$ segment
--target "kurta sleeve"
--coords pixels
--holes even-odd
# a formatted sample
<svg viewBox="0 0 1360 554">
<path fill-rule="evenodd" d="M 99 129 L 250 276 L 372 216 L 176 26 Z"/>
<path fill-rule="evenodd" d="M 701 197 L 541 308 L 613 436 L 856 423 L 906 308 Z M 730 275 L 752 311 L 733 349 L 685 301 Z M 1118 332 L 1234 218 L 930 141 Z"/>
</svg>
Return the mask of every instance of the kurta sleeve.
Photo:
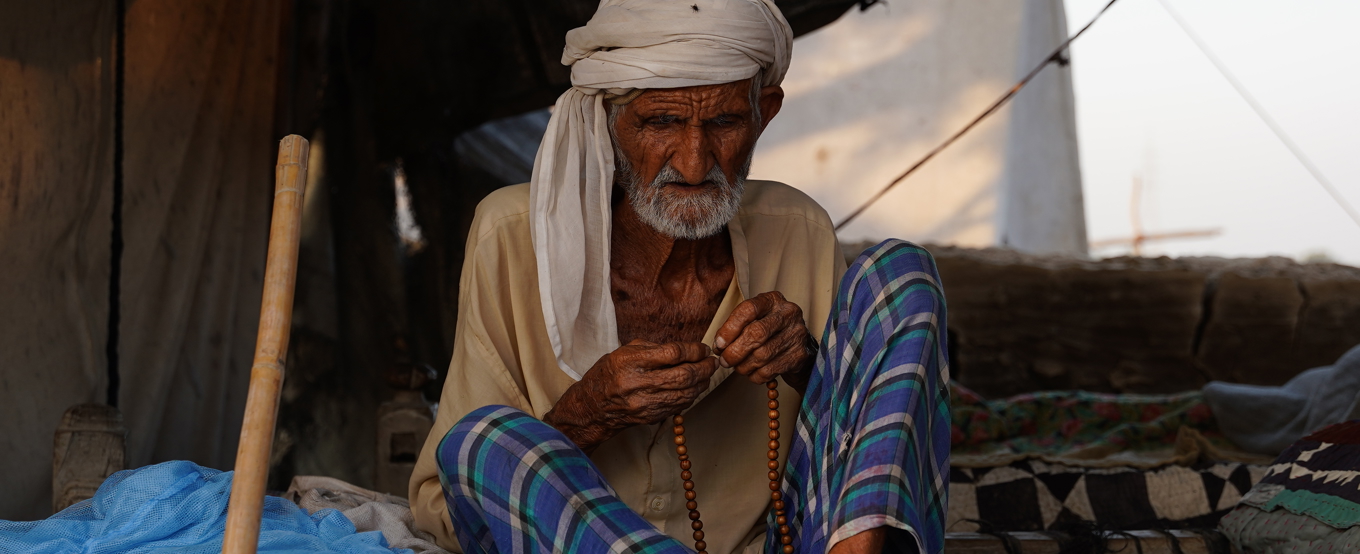
<svg viewBox="0 0 1360 554">
<path fill-rule="evenodd" d="M 523 388 L 523 378 L 517 358 L 516 336 L 512 313 L 513 287 L 523 285 L 511 276 L 513 254 L 506 250 L 516 247 L 514 237 L 507 237 L 505 226 L 497 224 L 514 215 L 490 213 L 485 202 L 479 208 L 469 236 L 464 265 L 460 279 L 457 330 L 448 376 L 443 388 L 436 419 L 417 461 L 409 485 L 409 501 L 417 527 L 434 535 L 439 546 L 454 552 L 461 552 L 447 511 L 436 462 L 436 451 L 442 439 L 457 421 L 473 410 L 486 405 L 506 405 L 532 413 L 531 404 Z"/>
</svg>

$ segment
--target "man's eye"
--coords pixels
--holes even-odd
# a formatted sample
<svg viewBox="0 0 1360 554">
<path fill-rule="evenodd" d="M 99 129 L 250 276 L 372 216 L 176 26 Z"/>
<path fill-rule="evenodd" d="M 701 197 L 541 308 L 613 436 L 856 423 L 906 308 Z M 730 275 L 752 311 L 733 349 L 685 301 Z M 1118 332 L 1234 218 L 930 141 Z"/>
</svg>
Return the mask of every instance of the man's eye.
<svg viewBox="0 0 1360 554">
<path fill-rule="evenodd" d="M 729 126 L 738 122 L 738 117 L 733 115 L 723 115 L 710 120 L 710 123 L 717 126 Z"/>
<path fill-rule="evenodd" d="M 647 123 L 651 125 L 658 125 L 658 126 L 674 124 L 678 121 L 678 117 L 671 115 L 666 115 L 664 116 L 656 116 L 648 119 Z"/>
</svg>

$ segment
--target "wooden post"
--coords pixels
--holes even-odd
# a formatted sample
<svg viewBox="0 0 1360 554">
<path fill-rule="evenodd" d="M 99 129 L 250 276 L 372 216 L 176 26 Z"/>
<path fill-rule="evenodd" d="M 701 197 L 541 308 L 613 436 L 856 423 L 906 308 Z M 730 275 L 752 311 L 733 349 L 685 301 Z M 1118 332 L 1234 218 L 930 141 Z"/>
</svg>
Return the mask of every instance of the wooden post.
<svg viewBox="0 0 1360 554">
<path fill-rule="evenodd" d="M 290 330 L 301 227 L 304 188 L 306 183 L 309 145 L 307 139 L 290 134 L 281 141 L 276 169 L 276 184 L 257 341 L 228 510 L 223 550 L 227 554 L 252 554 L 257 551 L 265 490 Z"/>
</svg>

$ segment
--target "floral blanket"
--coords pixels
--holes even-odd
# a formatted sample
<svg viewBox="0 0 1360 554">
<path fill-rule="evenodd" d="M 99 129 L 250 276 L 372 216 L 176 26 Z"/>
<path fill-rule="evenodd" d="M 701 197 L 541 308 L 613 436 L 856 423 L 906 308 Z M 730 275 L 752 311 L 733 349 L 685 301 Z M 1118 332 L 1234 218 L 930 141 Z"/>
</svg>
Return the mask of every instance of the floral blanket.
<svg viewBox="0 0 1360 554">
<path fill-rule="evenodd" d="M 952 450 L 956 465 L 975 467 L 1002 465 L 1015 460 L 1034 458 L 1079 465 L 1153 467 L 1172 463 L 1191 464 L 1198 460 L 1262 462 L 1256 457 L 1243 454 L 1220 432 L 1217 420 L 1199 391 L 1162 395 L 1111 394 L 1078 391 L 1053 391 L 1024 394 L 1001 400 L 987 400 L 964 386 L 954 383 L 951 387 Z"/>
</svg>

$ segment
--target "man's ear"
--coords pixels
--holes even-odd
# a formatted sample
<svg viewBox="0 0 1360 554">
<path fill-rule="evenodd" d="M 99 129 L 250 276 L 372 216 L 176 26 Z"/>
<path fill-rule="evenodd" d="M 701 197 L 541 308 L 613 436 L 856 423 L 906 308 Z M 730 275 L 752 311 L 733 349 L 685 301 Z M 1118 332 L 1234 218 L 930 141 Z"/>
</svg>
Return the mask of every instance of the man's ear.
<svg viewBox="0 0 1360 554">
<path fill-rule="evenodd" d="M 759 100 L 761 119 L 761 132 L 767 127 L 769 123 L 780 111 L 784 97 L 784 92 L 781 86 L 776 85 L 761 88 Z"/>
</svg>

